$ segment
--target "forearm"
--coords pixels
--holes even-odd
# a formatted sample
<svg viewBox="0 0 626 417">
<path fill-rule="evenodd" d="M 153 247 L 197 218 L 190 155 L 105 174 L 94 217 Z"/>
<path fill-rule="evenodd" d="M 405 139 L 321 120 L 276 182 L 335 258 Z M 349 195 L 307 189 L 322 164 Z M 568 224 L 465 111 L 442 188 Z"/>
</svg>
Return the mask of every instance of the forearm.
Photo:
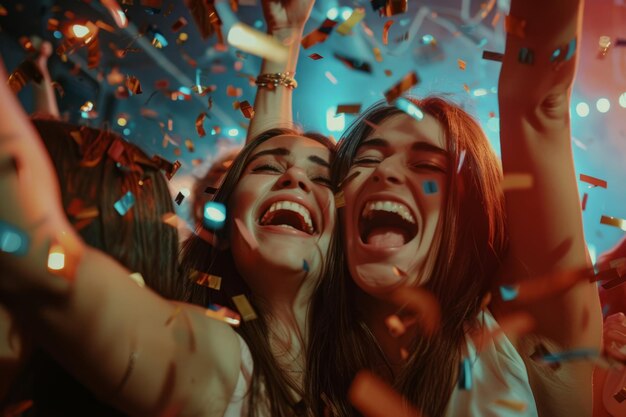
<svg viewBox="0 0 626 417">
<path fill-rule="evenodd" d="M 43 114 L 51 116 L 55 118 L 60 118 L 60 114 L 53 85 L 49 75 L 46 70 L 43 80 L 39 83 L 33 83 L 34 99 L 35 103 L 34 114 Z"/>
<path fill-rule="evenodd" d="M 247 141 L 251 140 L 259 134 L 268 129 L 278 127 L 292 128 L 293 124 L 293 118 L 292 101 L 293 89 L 280 85 L 275 88 L 257 87 L 257 91 L 254 104 L 255 115 L 251 120 L 247 136 Z M 260 74 L 284 73 L 289 72 L 291 77 L 295 77 L 296 68 L 298 60 L 303 27 L 275 30 L 272 35 L 289 48 L 287 60 L 283 63 L 263 60 L 261 67 Z"/>
</svg>

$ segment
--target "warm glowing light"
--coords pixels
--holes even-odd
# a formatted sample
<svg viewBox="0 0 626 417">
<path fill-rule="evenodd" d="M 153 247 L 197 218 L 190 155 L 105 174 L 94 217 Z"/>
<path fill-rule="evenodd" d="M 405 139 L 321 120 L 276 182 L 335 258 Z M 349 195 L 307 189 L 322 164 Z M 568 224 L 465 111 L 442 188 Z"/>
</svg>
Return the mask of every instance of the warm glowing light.
<svg viewBox="0 0 626 417">
<path fill-rule="evenodd" d="M 349 19 L 353 12 L 352 8 L 348 7 L 343 7 L 342 9 L 341 16 L 343 20 L 345 20 Z"/>
<path fill-rule="evenodd" d="M 345 114 L 343 113 L 336 115 L 336 107 L 329 107 L 326 113 L 326 121 L 327 129 L 332 132 L 342 132 L 345 128 Z"/>
<path fill-rule="evenodd" d="M 80 110 L 83 112 L 89 112 L 93 110 L 94 106 L 93 102 L 89 101 L 87 101 L 81 106 Z"/>
<path fill-rule="evenodd" d="M 328 19 L 334 20 L 338 17 L 339 13 L 339 11 L 337 7 L 333 7 L 328 10 L 327 15 L 326 15 Z"/>
<path fill-rule="evenodd" d="M 624 108 L 626 108 L 626 91 L 619 96 L 619 105 Z"/>
<path fill-rule="evenodd" d="M 48 257 L 48 268 L 57 271 L 63 269 L 65 265 L 65 256 L 63 248 L 59 245 L 53 245 L 50 250 Z"/>
<path fill-rule="evenodd" d="M 89 34 L 90 32 L 89 28 L 83 25 L 78 24 L 74 24 L 72 27 L 72 31 L 74 35 L 78 38 L 83 38 Z"/>
<path fill-rule="evenodd" d="M 589 115 L 590 109 L 588 104 L 584 102 L 581 102 L 576 105 L 576 112 L 579 117 L 585 117 Z"/>
<path fill-rule="evenodd" d="M 228 135 L 232 137 L 237 136 L 239 133 L 238 129 L 234 128 L 228 130 Z"/>
<path fill-rule="evenodd" d="M 127 125 L 127 119 L 123 117 L 119 117 L 117 120 L 117 124 L 122 127 L 123 127 Z"/>
<path fill-rule="evenodd" d="M 599 112 L 604 113 L 608 112 L 610 109 L 610 102 L 608 99 L 604 98 L 599 98 L 596 103 L 596 107 Z"/>
</svg>

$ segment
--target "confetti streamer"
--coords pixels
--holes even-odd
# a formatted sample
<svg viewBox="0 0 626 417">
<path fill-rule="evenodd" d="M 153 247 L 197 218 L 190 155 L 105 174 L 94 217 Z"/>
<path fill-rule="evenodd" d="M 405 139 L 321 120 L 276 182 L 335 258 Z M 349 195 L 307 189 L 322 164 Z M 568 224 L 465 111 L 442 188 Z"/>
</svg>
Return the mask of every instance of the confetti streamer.
<svg viewBox="0 0 626 417">
<path fill-rule="evenodd" d="M 258 250 L 259 246 L 258 242 L 245 225 L 240 219 L 235 219 L 234 221 L 237 228 L 239 232 L 246 242 L 251 250 L 254 251 Z"/>
<path fill-rule="evenodd" d="M 244 321 L 249 321 L 254 320 L 258 318 L 252 306 L 244 294 L 242 294 L 232 297 L 232 300 L 242 317 Z"/>
<path fill-rule="evenodd" d="M 135 203 L 135 197 L 131 191 L 128 191 L 127 193 L 114 203 L 114 207 L 117 212 L 122 216 L 123 216 L 132 208 Z"/>
<path fill-rule="evenodd" d="M 328 37 L 337 23 L 336 21 L 326 18 L 322 24 L 316 29 L 303 37 L 301 43 L 304 49 L 307 49 L 314 45 L 325 41 Z"/>
<path fill-rule="evenodd" d="M 348 396 L 350 401 L 354 406 L 358 410 L 366 417 L 386 417 L 390 416 L 399 417 L 420 417 L 423 415 L 409 406 L 407 401 L 387 384 L 369 371 L 362 370 L 357 373 L 349 389 Z"/>
<path fill-rule="evenodd" d="M 361 7 L 356 7 L 353 11 L 348 19 L 347 19 L 337 27 L 336 31 L 340 34 L 344 36 L 350 34 L 355 25 L 364 19 L 365 15 L 365 9 Z"/>
<path fill-rule="evenodd" d="M 390 28 L 394 23 L 394 21 L 392 20 L 390 20 L 386 22 L 383 28 L 382 38 L 382 42 L 384 45 L 388 45 L 388 35 Z"/>
<path fill-rule="evenodd" d="M 391 103 L 405 92 L 420 82 L 420 80 L 416 72 L 413 71 L 408 74 L 401 80 L 391 88 L 384 93 L 386 99 L 388 103 Z"/>
<path fill-rule="evenodd" d="M 502 62 L 504 55 L 504 54 L 496 52 L 490 51 L 486 51 L 485 49 L 482 54 L 482 59 L 487 60 Z"/>
<path fill-rule="evenodd" d="M 336 114 L 359 114 L 361 110 L 361 104 L 344 104 L 342 105 L 338 105 L 337 108 Z"/>
<path fill-rule="evenodd" d="M 603 215 L 602 216 L 600 222 L 602 224 L 611 226 L 619 228 L 624 231 L 626 231 L 626 220 L 620 218 Z"/>
<path fill-rule="evenodd" d="M 228 33 L 227 38 L 228 44 L 243 51 L 277 63 L 282 63 L 286 62 L 288 55 L 288 48 L 272 36 L 259 31 L 238 21 L 231 28 Z"/>
<path fill-rule="evenodd" d="M 607 181 L 597 178 L 583 174 L 580 174 L 579 179 L 583 182 L 591 184 L 594 187 L 599 187 L 604 188 L 606 189 L 608 185 Z"/>
<path fill-rule="evenodd" d="M 24 256 L 29 250 L 30 240 L 27 234 L 14 226 L 0 220 L 0 251 L 3 252 L 18 256 Z"/>
<path fill-rule="evenodd" d="M 226 209 L 225 205 L 219 202 L 209 201 L 205 203 L 203 211 L 203 226 L 208 229 L 213 231 L 218 230 L 224 227 L 226 218 Z"/>
</svg>

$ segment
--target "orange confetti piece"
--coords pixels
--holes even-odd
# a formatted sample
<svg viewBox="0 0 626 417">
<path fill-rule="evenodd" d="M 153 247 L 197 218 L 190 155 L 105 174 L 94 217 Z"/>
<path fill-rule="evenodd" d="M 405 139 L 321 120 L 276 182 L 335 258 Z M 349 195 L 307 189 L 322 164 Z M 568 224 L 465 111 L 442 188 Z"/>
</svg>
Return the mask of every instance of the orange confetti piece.
<svg viewBox="0 0 626 417">
<path fill-rule="evenodd" d="M 318 43 L 324 42 L 327 38 L 337 23 L 336 21 L 326 18 L 322 25 L 302 38 L 301 44 L 305 50 L 312 46 Z"/>
<path fill-rule="evenodd" d="M 189 279 L 193 281 L 198 285 L 204 286 L 212 289 L 219 290 L 221 287 L 222 278 L 218 276 L 204 273 L 195 270 L 190 274 Z"/>
<path fill-rule="evenodd" d="M 464 71 L 466 68 L 466 62 L 460 59 L 457 59 L 457 64 L 459 68 L 459 69 Z"/>
<path fill-rule="evenodd" d="M 201 112 L 196 119 L 195 123 L 197 134 L 198 132 L 199 137 L 203 137 L 206 136 L 206 132 L 204 128 L 204 122 L 206 118 L 209 115 L 205 112 Z"/>
<path fill-rule="evenodd" d="M 619 228 L 624 231 L 626 231 L 626 220 L 624 219 L 619 218 L 610 216 L 602 215 L 600 222 L 602 224 L 612 226 Z"/>
<path fill-rule="evenodd" d="M 142 94 L 142 91 L 140 81 L 134 76 L 127 76 L 126 79 L 125 84 L 128 90 L 134 94 Z"/>
<path fill-rule="evenodd" d="M 243 95 L 242 89 L 241 88 L 237 88 L 231 85 L 228 85 L 227 88 L 227 96 L 234 97 L 239 97 Z"/>
<path fill-rule="evenodd" d="M 387 384 L 372 373 L 368 371 L 362 370 L 357 374 L 350 387 L 348 394 L 350 402 L 366 417 L 420 417 L 421 413 L 410 407 L 400 394 L 395 391 Z"/>
<path fill-rule="evenodd" d="M 414 86 L 418 84 L 420 80 L 416 72 L 413 71 L 408 74 L 395 85 L 384 93 L 386 99 L 388 103 L 392 103 L 395 99 L 399 97 L 405 92 Z"/>
<path fill-rule="evenodd" d="M 580 174 L 579 179 L 583 182 L 588 183 L 595 187 L 607 188 L 608 185 L 606 181 L 598 178 L 583 174 Z"/>
<path fill-rule="evenodd" d="M 345 104 L 341 105 L 338 105 L 337 108 L 336 114 L 342 114 L 340 113 L 349 114 L 359 114 L 361 110 L 361 104 Z"/>
<path fill-rule="evenodd" d="M 384 45 L 388 45 L 388 36 L 390 28 L 394 23 L 394 21 L 392 20 L 390 20 L 386 22 L 383 28 L 382 39 L 382 41 Z"/>
<path fill-rule="evenodd" d="M 345 206 L 345 198 L 344 193 L 342 190 L 334 195 L 334 200 L 335 208 L 337 209 Z"/>
<path fill-rule="evenodd" d="M 241 112 L 246 119 L 251 119 L 253 118 L 255 113 L 253 108 L 248 101 L 242 101 L 239 106 Z"/>
</svg>

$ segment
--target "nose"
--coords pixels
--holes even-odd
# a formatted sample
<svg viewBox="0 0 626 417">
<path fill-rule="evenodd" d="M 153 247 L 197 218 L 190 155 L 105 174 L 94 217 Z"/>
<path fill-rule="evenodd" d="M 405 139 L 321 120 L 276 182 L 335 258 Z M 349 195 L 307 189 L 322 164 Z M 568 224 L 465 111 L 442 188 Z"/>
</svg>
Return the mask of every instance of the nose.
<svg viewBox="0 0 626 417">
<path fill-rule="evenodd" d="M 372 181 L 375 182 L 385 182 L 389 184 L 399 185 L 404 183 L 404 176 L 401 170 L 402 165 L 402 161 L 398 158 L 389 157 L 385 159 L 379 163 L 375 170 L 373 174 Z"/>
<path fill-rule="evenodd" d="M 298 188 L 302 190 L 307 193 L 311 191 L 310 181 L 304 170 L 296 167 L 291 167 L 286 170 L 279 180 L 278 183 L 278 187 L 281 189 L 287 189 Z"/>
</svg>

